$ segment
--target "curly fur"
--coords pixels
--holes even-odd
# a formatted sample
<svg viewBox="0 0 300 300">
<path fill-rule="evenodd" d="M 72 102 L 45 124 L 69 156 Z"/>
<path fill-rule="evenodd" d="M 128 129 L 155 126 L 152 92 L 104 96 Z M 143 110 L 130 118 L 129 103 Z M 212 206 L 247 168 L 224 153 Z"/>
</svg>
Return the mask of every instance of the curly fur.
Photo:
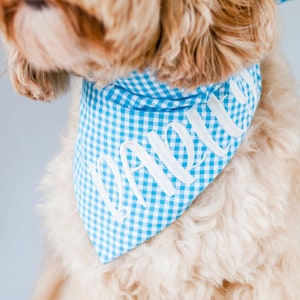
<svg viewBox="0 0 300 300">
<path fill-rule="evenodd" d="M 69 74 L 78 74 L 100 83 L 112 80 L 133 70 L 153 69 L 160 79 L 174 86 L 194 87 L 198 85 L 221 80 L 252 63 L 262 60 L 263 93 L 259 107 L 246 138 L 232 161 L 217 178 L 198 198 L 181 218 L 161 233 L 125 255 L 106 265 L 101 265 L 81 223 L 73 193 L 72 180 L 72 155 L 77 131 L 78 97 L 75 97 L 61 154 L 49 166 L 47 175 L 44 180 L 45 200 L 39 208 L 44 218 L 48 249 L 44 270 L 36 287 L 34 299 L 82 300 L 115 299 L 194 299 L 217 300 L 225 299 L 252 300 L 298 300 L 300 293 L 300 224 L 300 101 L 295 92 L 293 80 L 280 54 L 275 50 L 268 53 L 276 37 L 274 0 L 150 0 L 85 1 L 81 0 L 46 0 L 35 4 L 19 0 L 0 0 L 0 29 L 6 41 L 12 82 L 19 93 L 40 100 L 51 100 L 68 88 Z"/>
<path fill-rule="evenodd" d="M 221 174 L 193 204 L 189 210 L 176 222 L 159 235 L 108 265 L 101 265 L 85 233 L 78 215 L 71 184 L 72 176 L 72 153 L 75 139 L 78 108 L 78 101 L 75 97 L 67 134 L 63 142 L 63 151 L 50 165 L 43 185 L 46 191 L 46 202 L 40 206 L 45 222 L 51 255 L 51 259 L 59 260 L 56 273 L 62 277 L 56 278 L 60 295 L 57 299 L 226 299 L 238 300 L 247 299 L 297 300 L 300 294 L 300 234 L 299 216 L 300 208 L 300 103 L 295 94 L 293 80 L 279 54 L 274 52 L 262 65 L 264 87 L 261 102 L 248 135 L 232 161 Z M 48 282 L 44 286 L 39 284 L 37 293 L 46 292 L 48 287 L 52 293 L 54 288 Z M 35 299 L 48 299 L 40 296 Z"/>
<path fill-rule="evenodd" d="M 17 92 L 20 94 L 35 100 L 41 100 L 57 98 L 61 94 L 69 87 L 69 77 L 66 71 L 51 71 L 45 72 L 38 69 L 33 68 L 22 56 L 19 51 L 11 46 L 8 55 L 8 65 L 10 72 L 10 78 L 16 88 Z"/>
<path fill-rule="evenodd" d="M 275 31 L 275 5 L 273 0 L 252 1 L 238 0 L 178 0 L 149 1 L 133 0 L 103 1 L 100 6 L 98 1 L 85 2 L 77 0 L 68 1 L 50 0 L 38 9 L 19 0 L 2 0 L 2 19 L 0 23 L 5 29 L 6 37 L 9 41 L 8 50 L 15 45 L 22 57 L 26 58 L 32 69 L 55 71 L 64 70 L 84 76 L 95 81 L 110 81 L 133 70 L 153 69 L 157 74 L 158 78 L 174 86 L 183 86 L 193 88 L 201 84 L 219 81 L 264 57 L 269 50 L 274 40 Z M 12 75 L 12 81 L 19 93 L 23 94 L 22 82 L 13 80 L 18 76 Z M 21 71 L 19 67 L 11 67 L 10 72 L 16 70 L 25 73 L 24 77 L 30 77 L 26 68 Z M 57 94 L 57 92 L 44 93 L 46 101 Z M 18 59 L 10 64 L 19 65 Z M 53 89 L 57 90 L 56 84 L 53 79 Z"/>
</svg>

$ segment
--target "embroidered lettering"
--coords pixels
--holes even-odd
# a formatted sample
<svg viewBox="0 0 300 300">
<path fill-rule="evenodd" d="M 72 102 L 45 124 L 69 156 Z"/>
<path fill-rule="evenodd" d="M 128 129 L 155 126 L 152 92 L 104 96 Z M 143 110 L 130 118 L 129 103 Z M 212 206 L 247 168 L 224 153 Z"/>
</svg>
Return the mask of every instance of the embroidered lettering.
<svg viewBox="0 0 300 300">
<path fill-rule="evenodd" d="M 141 162 L 142 166 L 146 168 L 157 183 L 164 192 L 169 196 L 173 196 L 176 191 L 173 185 L 167 176 L 160 167 L 141 145 L 134 141 L 125 141 L 120 148 L 120 155 L 123 167 L 125 173 L 132 190 L 136 196 L 138 200 L 143 207 L 148 206 L 135 180 L 133 175 L 133 171 L 130 167 L 128 160 L 128 151 L 131 151 Z"/>
<path fill-rule="evenodd" d="M 250 76 L 249 72 L 245 69 L 246 70 L 242 70 L 239 74 L 246 82 L 255 96 L 255 98 L 256 100 L 259 96 L 257 87 L 254 83 L 252 76 Z"/>
<path fill-rule="evenodd" d="M 124 185 L 128 184 L 141 206 L 147 207 L 147 203 L 143 195 L 143 189 L 139 184 L 136 175 L 142 169 L 146 169 L 150 177 L 151 175 L 159 188 L 168 196 L 174 196 L 176 192 L 175 188 L 169 177 L 171 174 L 184 184 L 189 185 L 193 183 L 196 179 L 189 173 L 192 169 L 202 164 L 206 158 L 208 151 L 212 151 L 216 156 L 223 157 L 228 153 L 229 147 L 235 142 L 232 142 L 224 149 L 216 142 L 208 129 L 204 120 L 196 107 L 193 107 L 186 112 L 187 120 L 199 139 L 208 149 L 203 155 L 200 162 L 195 162 L 195 148 L 193 137 L 185 125 L 178 122 L 172 122 L 166 125 L 163 129 L 163 136 L 161 136 L 155 131 L 148 132 L 148 140 L 154 152 L 166 167 L 167 171 L 161 167 L 147 151 L 137 142 L 132 140 L 128 140 L 122 143 L 119 149 L 119 153 L 122 164 L 121 170 L 111 157 L 108 154 L 98 158 L 96 167 L 90 163 L 89 168 L 92 178 L 103 200 L 115 219 L 119 222 L 123 222 L 126 217 L 130 214 L 129 208 L 123 206 Z M 226 96 L 220 100 L 213 94 L 211 94 L 206 104 L 211 113 L 226 132 L 233 138 L 241 138 L 247 127 L 247 119 L 245 119 L 245 128 L 239 128 L 223 106 L 222 102 Z M 109 192 L 106 190 L 100 170 L 104 163 L 112 172 L 118 193 L 118 200 L 116 204 L 110 199 Z M 180 141 L 183 145 L 186 153 L 186 161 L 182 162 L 178 161 L 173 152 L 168 137 L 169 131 L 172 131 L 179 137 Z M 230 90 L 239 103 L 244 105 L 248 103 L 248 98 L 239 87 L 235 81 L 231 79 L 230 84 Z M 250 75 L 247 71 L 242 71 L 239 76 L 247 83 L 249 87 L 254 93 L 258 93 L 256 86 Z M 129 160 L 129 152 L 131 152 L 131 157 L 137 158 L 141 163 L 137 166 L 131 166 Z M 126 178 L 127 182 L 122 183 L 121 171 Z"/>
<path fill-rule="evenodd" d="M 130 214 L 129 208 L 123 206 L 123 197 L 122 182 L 120 173 L 116 164 L 110 156 L 106 155 L 105 156 L 99 157 L 97 161 L 97 170 L 94 165 L 90 163 L 89 167 L 92 178 L 103 200 L 114 217 L 117 221 L 122 223 L 126 217 Z M 116 210 L 115 206 L 108 195 L 103 182 L 102 178 L 100 174 L 101 166 L 102 163 L 106 163 L 112 172 L 114 176 L 117 187 L 118 193 L 118 199 L 119 199 L 117 208 Z"/>
<path fill-rule="evenodd" d="M 223 106 L 214 95 L 211 95 L 207 103 L 208 106 L 213 114 L 217 119 L 223 128 L 227 131 L 229 135 L 236 138 L 241 137 L 244 133 L 244 131 L 242 130 L 235 124 L 226 111 Z"/>
<path fill-rule="evenodd" d="M 148 139 L 153 149 L 160 159 L 166 166 L 171 173 L 178 179 L 184 183 L 187 184 L 191 184 L 194 180 L 193 176 L 185 169 L 182 166 L 176 159 L 165 142 L 162 141 L 162 140 L 156 132 L 153 131 L 148 134 Z M 186 147 L 190 147 L 187 144 Z M 189 139 L 187 136 L 185 138 Z"/>
<path fill-rule="evenodd" d="M 190 171 L 193 168 L 195 157 L 194 145 L 193 140 L 189 132 L 185 126 L 177 122 L 173 122 L 169 124 L 164 128 L 164 138 L 166 142 L 166 146 L 169 148 L 167 141 L 168 141 L 167 134 L 170 129 L 174 130 L 178 135 L 182 141 L 184 145 L 188 155 L 187 156 L 187 163 L 186 170 Z"/>
<path fill-rule="evenodd" d="M 225 156 L 228 150 L 229 149 L 224 149 L 219 146 L 213 139 L 206 126 L 204 122 L 196 108 L 191 108 L 191 109 L 187 111 L 187 117 L 193 129 L 196 133 L 201 141 L 213 152 L 217 155 L 221 157 Z"/>
<path fill-rule="evenodd" d="M 243 93 L 236 83 L 236 82 L 232 80 L 231 82 L 230 80 L 230 88 L 235 97 L 239 103 L 243 105 L 247 103 L 248 99 L 247 98 Z"/>
</svg>

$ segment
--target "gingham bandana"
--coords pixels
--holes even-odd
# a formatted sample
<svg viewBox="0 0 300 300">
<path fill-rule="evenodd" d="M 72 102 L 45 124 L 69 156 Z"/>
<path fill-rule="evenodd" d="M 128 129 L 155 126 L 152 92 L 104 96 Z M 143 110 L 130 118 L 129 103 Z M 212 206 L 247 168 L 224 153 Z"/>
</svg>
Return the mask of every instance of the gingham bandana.
<svg viewBox="0 0 300 300">
<path fill-rule="evenodd" d="M 118 80 L 113 84 L 108 85 L 98 90 L 92 82 L 84 81 L 81 99 L 79 134 L 74 156 L 74 181 L 76 198 L 80 214 L 91 241 L 102 263 L 107 263 L 132 249 L 161 231 L 182 215 L 192 202 L 214 179 L 228 163 L 238 148 L 249 126 L 259 100 L 261 91 L 260 67 L 256 65 L 220 83 L 199 87 L 193 91 L 187 91 L 183 89 L 173 89 L 165 84 L 158 82 L 150 72 L 140 73 L 134 72 L 127 78 Z"/>
</svg>

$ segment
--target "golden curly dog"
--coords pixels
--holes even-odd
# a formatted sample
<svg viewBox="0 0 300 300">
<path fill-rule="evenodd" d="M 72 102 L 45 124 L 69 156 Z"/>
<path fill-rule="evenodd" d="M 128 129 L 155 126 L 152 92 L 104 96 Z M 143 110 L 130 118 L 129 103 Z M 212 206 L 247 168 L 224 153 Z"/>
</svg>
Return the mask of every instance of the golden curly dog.
<svg viewBox="0 0 300 300">
<path fill-rule="evenodd" d="M 179 219 L 158 235 L 110 263 L 102 266 L 89 240 L 77 210 L 72 183 L 72 155 L 77 133 L 78 99 L 74 99 L 67 134 L 63 143 L 63 151 L 50 165 L 44 184 L 46 199 L 40 208 L 45 220 L 47 234 L 48 250 L 45 268 L 36 287 L 34 298 L 39 300 L 56 299 L 70 300 L 95 299 L 202 299 L 296 300 L 300 297 L 300 100 L 296 95 L 293 79 L 280 53 L 271 47 L 276 39 L 276 4 L 274 0 L 105 0 L 0 0 L 0 28 L 6 43 L 11 80 L 18 93 L 39 100 L 52 100 L 69 87 L 69 74 L 78 75 L 102 85 L 124 76 L 134 70 L 142 71 L 147 68 L 155 72 L 157 79 L 172 86 L 193 89 L 198 86 L 221 81 L 254 63 L 261 62 L 263 87 L 260 103 L 249 131 L 235 156 L 213 183 L 200 195 Z"/>
</svg>

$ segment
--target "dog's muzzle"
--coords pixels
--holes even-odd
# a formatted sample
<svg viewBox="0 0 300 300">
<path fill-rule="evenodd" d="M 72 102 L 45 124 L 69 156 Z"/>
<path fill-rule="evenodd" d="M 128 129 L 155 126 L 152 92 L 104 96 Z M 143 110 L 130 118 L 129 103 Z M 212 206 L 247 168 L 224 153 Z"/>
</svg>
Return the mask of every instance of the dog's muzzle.
<svg viewBox="0 0 300 300">
<path fill-rule="evenodd" d="M 26 4 L 27 4 L 32 7 L 36 9 L 40 9 L 39 10 L 47 7 L 48 6 L 46 1 L 44 0 L 25 0 Z"/>
</svg>

